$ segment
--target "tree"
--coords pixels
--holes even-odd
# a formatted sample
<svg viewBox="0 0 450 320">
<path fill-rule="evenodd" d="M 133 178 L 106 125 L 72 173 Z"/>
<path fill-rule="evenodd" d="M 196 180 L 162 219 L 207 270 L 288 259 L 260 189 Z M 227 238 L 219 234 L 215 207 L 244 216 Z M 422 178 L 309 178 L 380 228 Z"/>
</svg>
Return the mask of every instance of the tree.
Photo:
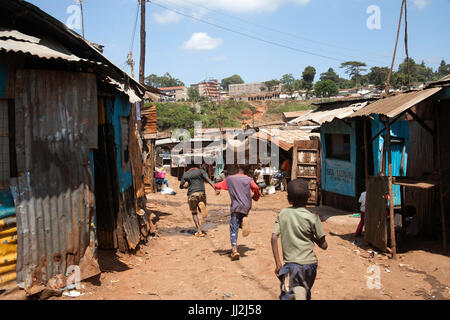
<svg viewBox="0 0 450 320">
<path fill-rule="evenodd" d="M 295 79 L 292 74 L 286 74 L 284 75 L 283 75 L 280 81 L 283 86 L 283 90 L 291 94 L 294 90 Z"/>
<path fill-rule="evenodd" d="M 315 68 L 311 66 L 307 66 L 304 70 L 302 74 L 303 86 L 303 88 L 307 90 L 307 92 L 312 89 L 313 85 L 314 77 L 315 79 L 316 70 Z"/>
<path fill-rule="evenodd" d="M 328 79 L 328 80 L 319 81 L 315 84 L 314 89 L 314 94 L 318 97 L 329 97 L 337 95 L 339 91 L 338 87 L 334 81 Z"/>
<path fill-rule="evenodd" d="M 347 74 L 348 74 L 351 80 L 355 81 L 355 86 L 359 86 L 358 85 L 359 82 L 360 84 L 361 72 L 367 70 L 363 67 L 367 67 L 366 63 L 357 61 L 349 61 L 341 63 L 340 68 L 344 68 L 346 73 Z"/>
<path fill-rule="evenodd" d="M 279 85 L 280 83 L 280 81 L 275 79 L 271 79 L 273 80 L 266 81 L 264 82 L 268 89 L 268 91 L 272 91 L 274 87 Z"/>
<path fill-rule="evenodd" d="M 304 81 L 301 79 L 296 79 L 294 83 L 294 90 L 300 90 L 304 88 Z"/>
<path fill-rule="evenodd" d="M 387 79 L 388 74 L 390 70 L 388 67 L 372 67 L 370 73 L 369 71 L 368 76 L 369 82 L 377 87 L 377 89 L 382 90 L 385 86 Z"/>
<path fill-rule="evenodd" d="M 243 80 L 239 75 L 235 74 L 227 78 L 222 79 L 221 84 L 222 88 L 227 91 L 229 90 L 229 85 L 232 84 L 241 84 L 245 82 Z"/>
<path fill-rule="evenodd" d="M 440 78 L 441 78 L 449 74 L 450 74 L 450 64 L 446 64 L 445 60 L 442 60 L 439 67 L 437 71 L 437 77 Z"/>
<path fill-rule="evenodd" d="M 174 78 L 167 72 L 162 76 L 157 76 L 156 74 L 152 74 L 146 77 L 145 80 L 145 84 L 156 88 L 171 87 L 180 86 L 184 86 L 184 83 L 180 80 L 176 78 Z"/>
<path fill-rule="evenodd" d="M 327 72 L 323 73 L 320 74 L 320 79 L 321 81 L 330 80 L 336 83 L 337 84 L 339 83 L 339 79 L 340 79 L 339 75 L 335 72 L 333 68 L 329 68 Z"/>
<path fill-rule="evenodd" d="M 194 102 L 195 102 L 200 100 L 200 96 L 198 88 L 193 87 L 189 87 L 187 91 L 188 99 L 189 101 Z"/>
</svg>

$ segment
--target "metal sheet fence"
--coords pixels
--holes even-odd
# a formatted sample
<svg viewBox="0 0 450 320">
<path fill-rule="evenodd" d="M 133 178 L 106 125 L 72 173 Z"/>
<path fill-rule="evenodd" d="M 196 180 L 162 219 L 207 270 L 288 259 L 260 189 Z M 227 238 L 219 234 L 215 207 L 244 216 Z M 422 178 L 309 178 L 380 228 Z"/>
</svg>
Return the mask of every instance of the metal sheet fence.
<svg viewBox="0 0 450 320">
<path fill-rule="evenodd" d="M 16 90 L 15 94 L 16 112 L 16 148 L 19 177 L 11 181 L 17 213 L 18 243 L 17 278 L 19 282 L 23 281 L 26 289 L 36 286 L 45 286 L 52 277 L 63 274 L 70 265 L 78 265 L 90 243 L 90 230 L 94 215 L 93 178 L 90 169 L 89 148 L 97 147 L 97 91 L 95 75 L 89 74 L 34 70 L 18 70 L 16 76 Z"/>
</svg>

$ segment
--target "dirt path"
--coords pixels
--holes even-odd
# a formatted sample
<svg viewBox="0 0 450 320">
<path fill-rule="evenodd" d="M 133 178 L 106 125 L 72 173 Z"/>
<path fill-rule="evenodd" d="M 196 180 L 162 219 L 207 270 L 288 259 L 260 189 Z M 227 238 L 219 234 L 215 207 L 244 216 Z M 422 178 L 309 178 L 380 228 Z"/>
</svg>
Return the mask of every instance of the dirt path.
<svg viewBox="0 0 450 320">
<path fill-rule="evenodd" d="M 103 273 L 98 281 L 84 282 L 83 296 L 75 299 L 248 299 L 277 299 L 279 294 L 279 283 L 273 272 L 274 266 L 270 245 L 270 238 L 274 220 L 280 209 L 287 206 L 286 193 L 278 192 L 274 195 L 266 196 L 256 203 L 250 214 L 251 233 L 246 239 L 239 234 L 238 242 L 242 260 L 231 262 L 229 256 L 229 197 L 226 191 L 215 197 L 211 188 L 207 189 L 209 216 L 204 223 L 204 230 L 208 233 L 205 238 L 193 237 L 193 225 L 186 201 L 186 190 L 179 190 L 177 181 L 171 178 L 168 183 L 178 192 L 176 196 L 156 194 L 152 196 L 152 202 L 158 211 L 157 236 L 153 238 L 135 255 L 122 254 L 109 251 L 100 251 L 99 258 Z M 330 247 L 327 251 L 316 249 L 319 260 L 318 276 L 312 291 L 312 299 L 450 299 L 450 260 L 448 256 L 421 250 L 410 251 L 394 261 L 381 254 L 377 254 L 374 259 L 369 259 L 368 248 L 362 239 L 359 246 L 355 245 L 353 234 L 359 219 L 346 215 L 335 215 L 337 211 L 326 207 L 319 210 Z M 372 263 L 380 267 L 381 289 L 368 289 L 366 285 L 368 274 L 367 269 Z M 439 243 L 425 243 L 432 248 Z M 57 299 L 72 299 L 64 297 Z"/>
</svg>

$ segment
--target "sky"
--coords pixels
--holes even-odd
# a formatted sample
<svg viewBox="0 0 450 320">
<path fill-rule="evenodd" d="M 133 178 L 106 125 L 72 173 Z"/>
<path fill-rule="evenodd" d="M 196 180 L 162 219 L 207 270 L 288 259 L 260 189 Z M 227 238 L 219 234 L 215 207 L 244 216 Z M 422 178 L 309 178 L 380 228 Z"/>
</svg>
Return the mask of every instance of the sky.
<svg viewBox="0 0 450 320">
<path fill-rule="evenodd" d="M 339 68 L 341 62 L 352 60 L 365 62 L 369 67 L 391 65 L 402 0 L 153 0 L 146 4 L 146 26 L 147 38 L 145 74 L 161 75 L 168 72 L 188 85 L 199 82 L 207 78 L 221 79 L 238 73 L 245 82 L 256 82 L 282 78 L 282 74 L 291 73 L 299 79 L 305 67 L 310 65 L 316 68 L 316 82 L 321 74 L 331 67 L 342 76 L 346 77 L 344 70 Z M 124 64 L 131 49 L 135 60 L 135 73 L 138 78 L 140 15 L 136 15 L 138 5 L 137 0 L 83 0 L 85 37 L 90 41 L 104 45 L 104 55 L 130 74 L 130 67 Z M 419 63 L 423 61 L 435 70 L 442 59 L 450 63 L 449 19 L 450 0 L 407 0 L 408 26 L 408 43 L 409 55 Z M 28 0 L 44 11 L 71 27 L 75 32 L 82 33 L 75 0 Z M 404 43 L 404 24 L 402 24 L 397 52 L 395 68 L 406 57 Z M 134 40 L 132 34 L 137 22 Z"/>
</svg>

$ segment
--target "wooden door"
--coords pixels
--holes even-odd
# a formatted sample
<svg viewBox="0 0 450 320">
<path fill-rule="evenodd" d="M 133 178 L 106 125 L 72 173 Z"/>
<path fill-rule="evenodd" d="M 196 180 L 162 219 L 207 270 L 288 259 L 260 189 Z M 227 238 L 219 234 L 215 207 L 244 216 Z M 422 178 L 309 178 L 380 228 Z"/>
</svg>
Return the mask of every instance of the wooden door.
<svg viewBox="0 0 450 320">
<path fill-rule="evenodd" d="M 320 175 L 321 171 L 320 148 L 320 140 L 298 140 L 294 142 L 293 153 L 292 170 L 291 179 L 301 178 L 308 181 L 310 192 L 310 197 L 308 201 L 308 205 L 318 205 L 320 198 Z"/>
</svg>

